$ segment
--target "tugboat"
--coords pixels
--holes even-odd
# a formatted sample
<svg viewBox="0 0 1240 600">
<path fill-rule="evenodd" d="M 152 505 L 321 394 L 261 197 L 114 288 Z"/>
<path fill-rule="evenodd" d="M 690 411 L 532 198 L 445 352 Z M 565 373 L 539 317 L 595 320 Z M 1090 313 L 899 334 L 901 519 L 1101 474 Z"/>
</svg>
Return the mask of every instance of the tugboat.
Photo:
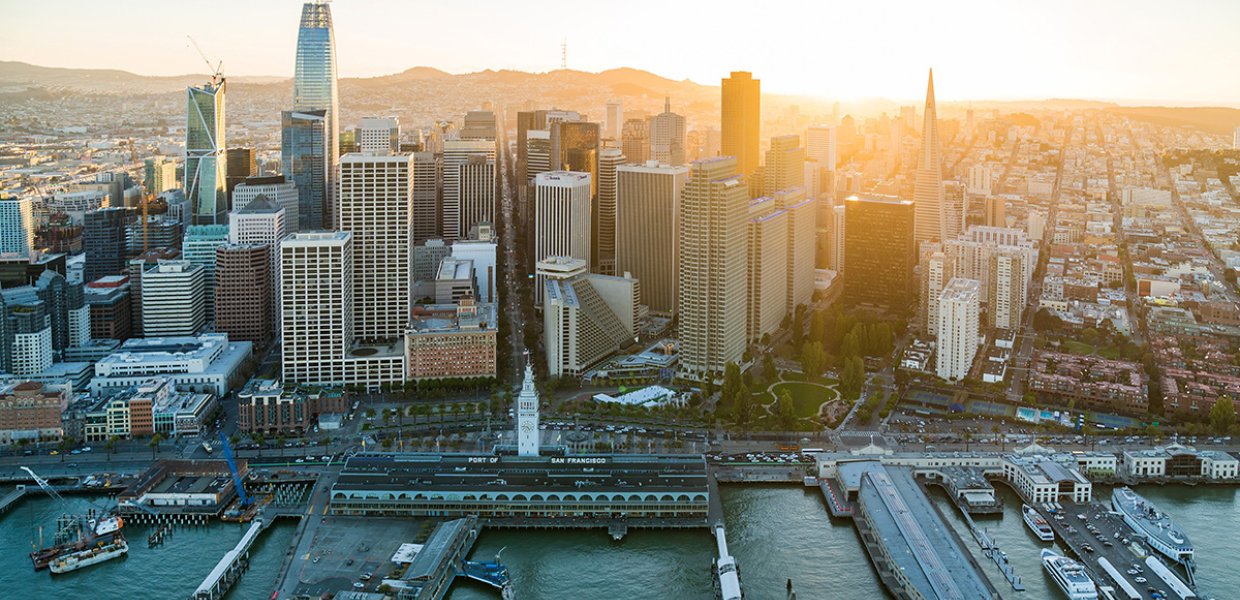
<svg viewBox="0 0 1240 600">
<path fill-rule="evenodd" d="M 1054 532 L 1047 521 L 1033 508 L 1027 505 L 1022 505 L 1022 512 L 1024 521 L 1028 527 L 1041 541 L 1048 542 L 1053 542 L 1055 538 Z"/>
</svg>

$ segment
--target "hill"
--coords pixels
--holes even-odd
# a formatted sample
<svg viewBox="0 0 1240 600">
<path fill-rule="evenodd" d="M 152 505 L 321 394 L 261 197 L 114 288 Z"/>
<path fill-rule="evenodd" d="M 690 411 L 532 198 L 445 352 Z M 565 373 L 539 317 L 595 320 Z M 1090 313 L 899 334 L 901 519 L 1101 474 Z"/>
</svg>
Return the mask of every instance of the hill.
<svg viewBox="0 0 1240 600">
<path fill-rule="evenodd" d="M 1143 107 L 1114 107 L 1106 109 L 1110 113 L 1158 125 L 1177 127 L 1189 127 L 1213 134 L 1230 136 L 1236 127 L 1240 126 L 1240 109 L 1221 107 L 1178 107 L 1147 106 Z"/>
</svg>

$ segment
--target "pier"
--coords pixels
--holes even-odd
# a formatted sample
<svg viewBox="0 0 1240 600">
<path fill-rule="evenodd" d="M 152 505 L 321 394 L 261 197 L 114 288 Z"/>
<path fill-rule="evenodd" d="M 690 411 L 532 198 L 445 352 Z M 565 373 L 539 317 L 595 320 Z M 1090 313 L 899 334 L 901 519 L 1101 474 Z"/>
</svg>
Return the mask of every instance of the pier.
<svg viewBox="0 0 1240 600">
<path fill-rule="evenodd" d="M 717 600 L 741 600 L 744 596 L 740 585 L 738 568 L 735 558 L 731 556 L 727 543 L 725 529 L 721 522 L 711 528 L 715 536 L 718 554 L 718 558 L 714 560 L 714 568 L 713 577 Z"/>
<path fill-rule="evenodd" d="M 267 521 L 260 518 L 253 521 L 241 539 L 234 548 L 226 553 L 195 591 L 189 600 L 218 600 L 223 597 L 249 566 L 249 551 L 255 541 L 267 525 Z"/>
</svg>

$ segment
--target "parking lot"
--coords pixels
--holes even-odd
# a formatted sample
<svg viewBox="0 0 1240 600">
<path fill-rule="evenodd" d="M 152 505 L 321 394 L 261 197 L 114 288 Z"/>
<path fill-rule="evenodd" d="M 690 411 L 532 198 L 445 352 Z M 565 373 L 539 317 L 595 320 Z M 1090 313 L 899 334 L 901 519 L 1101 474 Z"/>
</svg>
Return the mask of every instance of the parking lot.
<svg viewBox="0 0 1240 600">
<path fill-rule="evenodd" d="M 1052 513 L 1043 506 L 1036 507 L 1052 525 L 1061 542 L 1071 549 L 1068 555 L 1074 555 L 1085 564 L 1096 583 L 1117 587 L 1099 565 L 1099 559 L 1105 557 L 1144 598 L 1155 600 L 1167 598 L 1166 585 L 1157 576 L 1150 574 L 1144 565 L 1144 555 L 1139 555 L 1134 546 L 1141 548 L 1141 552 L 1149 553 L 1148 549 L 1134 539 L 1132 530 L 1125 524 L 1120 516 L 1112 512 L 1104 504 L 1096 502 L 1089 504 L 1063 504 L 1063 509 Z"/>
</svg>

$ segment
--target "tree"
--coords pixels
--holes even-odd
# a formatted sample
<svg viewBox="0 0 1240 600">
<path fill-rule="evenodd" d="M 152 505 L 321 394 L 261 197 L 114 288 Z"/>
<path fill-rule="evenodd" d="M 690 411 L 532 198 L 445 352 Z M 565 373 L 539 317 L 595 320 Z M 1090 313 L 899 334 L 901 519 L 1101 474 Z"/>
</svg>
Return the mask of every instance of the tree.
<svg viewBox="0 0 1240 600">
<path fill-rule="evenodd" d="M 107 452 L 108 459 L 110 459 L 120 438 L 120 437 L 116 435 L 112 435 L 107 440 L 104 445 Z"/>
<path fill-rule="evenodd" d="M 753 420 L 756 409 L 748 389 L 742 382 L 732 397 L 732 413 L 735 424 L 742 429 L 747 429 Z"/>
<path fill-rule="evenodd" d="M 780 394 L 777 406 L 777 416 L 782 429 L 785 431 L 791 431 L 796 421 L 795 409 L 795 405 L 790 391 L 785 387 Z"/>
<path fill-rule="evenodd" d="M 801 364 L 802 370 L 807 379 L 821 375 L 828 359 L 821 343 L 817 341 L 807 342 L 802 348 L 801 355 Z"/>
<path fill-rule="evenodd" d="M 155 433 L 151 438 L 148 444 L 152 450 L 152 458 L 154 459 L 156 454 L 159 450 L 160 443 L 166 438 L 160 433 Z"/>
<path fill-rule="evenodd" d="M 845 359 L 844 364 L 841 374 L 841 391 L 844 396 L 849 399 L 854 399 L 858 397 L 864 384 L 865 378 L 865 373 L 864 360 L 858 356 L 854 356 Z"/>
<path fill-rule="evenodd" d="M 738 365 L 734 362 L 728 362 L 725 367 L 724 380 L 721 392 L 724 399 L 734 398 L 738 390 L 743 383 Z"/>
<path fill-rule="evenodd" d="M 768 353 L 763 356 L 763 378 L 769 382 L 774 380 L 778 374 L 772 355 Z"/>
<path fill-rule="evenodd" d="M 1215 402 L 1210 411 L 1210 421 L 1216 432 L 1221 435 L 1227 433 L 1234 425 L 1236 421 L 1236 414 L 1233 400 L 1227 396 L 1220 396 Z"/>
</svg>

